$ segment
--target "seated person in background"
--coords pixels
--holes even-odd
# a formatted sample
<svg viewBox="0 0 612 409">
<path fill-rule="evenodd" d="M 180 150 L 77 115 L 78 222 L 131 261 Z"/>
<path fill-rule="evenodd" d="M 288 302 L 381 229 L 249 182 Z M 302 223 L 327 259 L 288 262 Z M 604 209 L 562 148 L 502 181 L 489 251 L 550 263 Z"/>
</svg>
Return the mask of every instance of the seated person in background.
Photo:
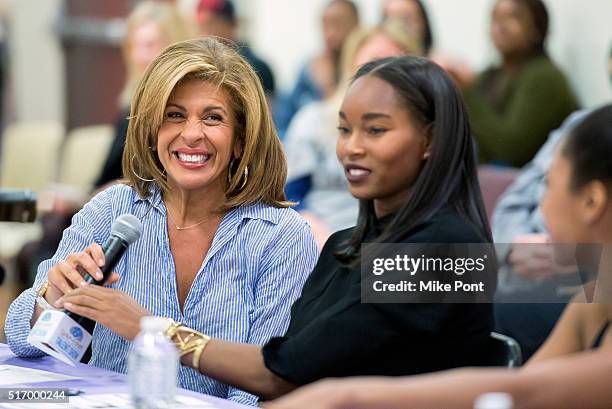
<svg viewBox="0 0 612 409">
<path fill-rule="evenodd" d="M 182 16 L 173 4 L 145 0 L 138 4 L 127 18 L 126 32 L 122 47 L 122 55 L 127 74 L 123 91 L 119 99 L 119 112 L 115 125 L 114 138 L 99 175 L 93 186 L 96 191 L 122 178 L 121 160 L 123 152 L 128 124 L 129 106 L 134 90 L 151 61 L 169 44 L 190 38 L 195 30 L 190 21 Z M 69 226 L 72 216 L 81 209 L 91 192 L 79 192 L 78 197 L 68 197 L 56 192 L 51 192 L 52 209 L 41 217 L 43 232 L 42 238 L 24 245 L 17 258 L 17 268 L 20 279 L 26 287 L 31 286 L 40 262 L 53 256 L 62 237 L 63 230 Z"/>
<path fill-rule="evenodd" d="M 399 20 L 390 20 L 379 27 L 368 31 L 357 30 L 353 32 L 345 43 L 342 54 L 342 78 L 338 91 L 326 100 L 308 105 L 299 111 L 294 118 L 288 130 L 285 141 L 285 145 L 289 166 L 286 191 L 289 199 L 300 203 L 297 209 L 311 225 L 316 242 L 321 248 L 332 232 L 354 226 L 358 211 L 358 201 L 350 194 L 344 172 L 336 157 L 337 123 L 337 111 L 350 78 L 361 64 L 383 57 L 419 53 L 418 37 Z"/>
<path fill-rule="evenodd" d="M 421 50 L 423 54 L 429 56 L 432 51 L 434 43 L 433 33 L 427 11 L 421 0 L 386 0 L 383 6 L 383 21 L 398 19 L 403 20 L 408 27 L 415 30 L 421 41 Z"/>
<path fill-rule="evenodd" d="M 20 357 L 41 356 L 42 352 L 27 343 L 26 336 L 46 304 L 36 298 L 39 293 L 49 303 L 97 321 L 93 335 L 91 365 L 125 373 L 130 341 L 138 334 L 141 316 L 163 315 L 227 341 L 261 344 L 286 332 L 292 307 L 316 261 L 317 249 L 307 224 L 289 206 L 283 191 L 286 174 L 286 163 L 261 84 L 253 69 L 234 49 L 209 37 L 177 43 L 167 48 L 152 62 L 135 92 L 123 160 L 127 184 L 117 184 L 96 195 L 73 219 L 52 259 L 41 262 L 34 286 L 23 293 L 11 304 L 6 322 L 6 337 L 11 350 Z M 108 238 L 112 222 L 123 213 L 132 213 L 143 221 L 142 237 L 129 247 L 106 286 L 84 285 L 79 269 L 100 280 L 99 266 L 105 263 L 101 245 Z M 256 397 L 183 367 L 179 371 L 179 386 L 248 404 L 256 403 Z"/>
<path fill-rule="evenodd" d="M 127 75 L 123 90 L 120 97 L 120 113 L 115 126 L 115 137 L 101 173 L 95 183 L 95 187 L 99 188 L 122 177 L 121 161 L 128 125 L 131 98 L 148 65 L 156 58 L 166 46 L 195 36 L 195 30 L 190 21 L 183 17 L 174 5 L 159 2 L 145 1 L 137 5 L 128 17 L 126 25 L 126 34 L 123 42 L 122 53 Z"/>
<path fill-rule="evenodd" d="M 556 149 L 555 158 L 547 174 L 547 189 L 542 202 L 542 209 L 553 243 L 612 243 L 612 150 L 612 105 L 607 105 L 590 113 L 568 136 Z M 582 292 L 578 293 L 567 307 L 551 335 L 530 361 L 537 362 L 546 359 L 604 345 L 612 345 L 612 337 L 608 328 L 612 317 L 612 304 L 610 300 L 610 293 L 604 295 L 606 299 L 593 301 L 606 302 L 610 304 L 582 304 L 588 300 L 592 300 L 591 289 L 587 289 L 586 299 Z M 604 263 L 595 283 L 601 291 L 606 282 L 612 281 L 612 270 L 604 270 L 611 265 Z"/>
<path fill-rule="evenodd" d="M 265 93 L 273 101 L 275 94 L 275 80 L 273 72 L 267 63 L 257 55 L 253 51 L 248 45 L 237 41 L 238 21 L 234 5 L 232 1 L 228 0 L 199 0 L 196 8 L 195 17 L 199 35 L 202 36 L 212 36 L 224 38 L 240 44 L 237 49 L 241 56 L 249 62 L 259 77 L 263 86 Z"/>
<path fill-rule="evenodd" d="M 544 3 L 540 0 L 498 0 L 494 8 L 491 21 L 491 36 L 495 47 L 501 55 L 502 65 L 488 69 L 475 78 L 457 70 L 455 77 L 463 89 L 482 162 L 519 167 L 531 160 L 550 132 L 558 127 L 567 116 L 577 108 L 576 99 L 564 75 L 551 60 L 545 50 L 549 18 Z"/>
<path fill-rule="evenodd" d="M 559 129 L 551 133 L 547 141 L 532 161 L 524 167 L 516 180 L 500 198 L 493 214 L 492 223 L 493 238 L 496 243 L 505 243 L 510 244 L 499 258 L 506 263 L 500 270 L 498 289 L 499 298 L 503 301 L 509 298 L 516 299 L 533 293 L 543 286 L 550 286 L 553 281 L 562 283 L 565 279 L 562 274 L 563 270 L 553 259 L 552 248 L 548 249 L 542 245 L 532 245 L 522 246 L 521 243 L 545 243 L 551 241 L 548 232 L 544 225 L 540 205 L 545 188 L 545 175 L 549 168 L 556 146 L 563 141 L 575 126 L 585 119 L 590 110 L 584 110 L 573 113 Z M 526 358 L 536 351 L 550 333 L 562 310 L 566 301 L 570 299 L 572 294 L 560 296 L 560 304 L 538 304 L 500 303 L 495 306 L 496 320 L 496 330 L 513 337 L 520 343 Z M 612 47 L 607 58 L 611 62 L 605 67 L 612 81 Z"/>
<path fill-rule="evenodd" d="M 359 14 L 356 5 L 350 0 L 331 0 L 326 4 L 321 16 L 321 25 L 324 42 L 324 50 L 319 54 L 311 58 L 301 67 L 297 81 L 287 97 L 277 100 L 275 112 L 277 127 L 283 139 L 286 129 L 296 112 L 304 106 L 312 102 L 328 98 L 335 92 L 341 76 L 341 53 L 343 45 L 349 34 L 359 26 Z"/>
<path fill-rule="evenodd" d="M 547 342 L 529 362 L 527 366 L 518 370 L 465 369 L 425 376 L 401 378 L 360 378 L 324 381 L 298 391 L 276 402 L 265 406 L 269 409 L 295 409 L 306 407 L 319 409 L 362 408 L 383 407 L 387 409 L 471 409 L 476 397 L 485 392 L 507 392 L 512 395 L 516 408 L 543 409 L 606 409 L 612 407 L 609 381 L 612 376 L 612 333 L 608 325 L 612 319 L 611 287 L 612 281 L 612 253 L 609 246 L 604 250 L 598 279 L 594 290 L 586 289 L 595 293 L 594 301 L 603 304 L 583 304 L 584 298 L 576 298 L 577 303 L 570 304 Z M 553 241 L 568 243 L 612 243 L 612 166 L 609 159 L 612 155 L 612 105 L 608 105 L 593 112 L 573 131 L 556 151 L 554 160 L 548 173 L 548 188 L 542 203 L 542 209 Z"/>
<path fill-rule="evenodd" d="M 357 227 L 339 232 L 330 237 L 305 285 L 300 299 L 292 306 L 290 327 L 284 336 L 272 339 L 262 347 L 205 335 L 169 320 L 167 334 L 178 346 L 183 364 L 208 376 L 268 399 L 282 395 L 297 387 L 323 378 L 359 375 L 407 375 L 460 366 L 484 364 L 487 358 L 483 353 L 492 327 L 491 304 L 361 303 L 360 255 L 361 243 L 490 243 L 490 232 L 477 180 L 475 152 L 463 103 L 452 81 L 441 68 L 425 59 L 407 56 L 377 60 L 360 68 L 340 108 L 337 152 L 349 182 L 351 193 L 361 201 Z M 96 305 L 83 296 L 91 285 L 63 296 L 62 302 L 72 304 L 71 310 L 87 315 Z M 180 341 L 187 337 L 191 340 L 187 345 Z"/>
<path fill-rule="evenodd" d="M 492 218 L 493 237 L 500 251 L 498 255 L 504 264 L 500 266 L 497 302 L 494 307 L 495 317 L 495 330 L 512 337 L 519 343 L 524 359 L 529 359 L 546 340 L 566 305 L 573 295 L 571 292 L 576 271 L 573 266 L 563 266 L 554 260 L 554 246 L 550 245 L 550 237 L 544 223 L 539 203 L 545 190 L 545 175 L 549 168 L 555 148 L 586 115 L 588 111 L 581 111 L 571 115 L 561 128 L 553 132 L 548 140 L 535 157 L 523 170 L 517 179 L 503 195 L 497 205 Z M 538 302 L 540 294 L 545 295 L 549 302 Z M 555 297 L 559 302 L 552 302 Z"/>
</svg>

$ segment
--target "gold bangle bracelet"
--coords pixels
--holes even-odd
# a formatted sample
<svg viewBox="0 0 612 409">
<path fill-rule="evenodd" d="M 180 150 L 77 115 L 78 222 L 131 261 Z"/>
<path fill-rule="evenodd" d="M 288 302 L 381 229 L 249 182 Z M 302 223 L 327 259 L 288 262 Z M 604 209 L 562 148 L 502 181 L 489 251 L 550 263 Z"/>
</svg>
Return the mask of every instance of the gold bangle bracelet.
<svg viewBox="0 0 612 409">
<path fill-rule="evenodd" d="M 196 348 L 193 353 L 192 358 L 192 367 L 197 370 L 199 371 L 200 361 L 200 359 L 204 349 L 210 340 L 210 337 L 204 335 L 205 338 L 200 339 L 199 345 Z"/>
<path fill-rule="evenodd" d="M 211 339 L 210 337 L 197 331 L 191 329 L 176 322 L 172 322 L 166 331 L 166 336 L 172 341 L 173 341 L 179 352 L 180 358 L 193 352 L 192 361 L 192 367 L 197 370 L 199 370 L 199 363 L 203 350 Z"/>
</svg>

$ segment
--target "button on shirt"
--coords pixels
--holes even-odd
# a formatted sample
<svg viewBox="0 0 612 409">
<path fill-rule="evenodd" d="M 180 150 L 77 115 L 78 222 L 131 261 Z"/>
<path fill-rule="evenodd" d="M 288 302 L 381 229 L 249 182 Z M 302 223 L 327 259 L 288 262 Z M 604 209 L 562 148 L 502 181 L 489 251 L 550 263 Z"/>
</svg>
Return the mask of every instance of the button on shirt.
<svg viewBox="0 0 612 409">
<path fill-rule="evenodd" d="M 135 214 L 144 223 L 141 238 L 131 245 L 115 269 L 122 278 L 111 286 L 127 293 L 154 315 L 169 317 L 214 338 L 243 343 L 263 344 L 273 337 L 283 335 L 288 327 L 291 305 L 300 294 L 305 280 L 315 265 L 318 253 L 308 225 L 294 210 L 277 208 L 260 203 L 242 206 L 228 212 L 222 219 L 209 250 L 186 298 L 183 313 L 180 309 L 177 292 L 175 265 L 168 238 L 166 211 L 159 188 L 155 188 L 147 199 L 143 199 L 128 185 L 116 185 L 96 195 L 73 219 L 71 226 L 65 230 L 62 240 L 54 257 L 41 263 L 33 287 L 23 292 L 10 306 L 5 325 L 7 342 L 16 355 L 24 357 L 41 356 L 42 352 L 26 342 L 37 291 L 47 279 L 48 270 L 71 253 L 82 251 L 93 242 L 102 245 L 109 236 L 113 221 L 123 213 Z M 96 325 L 93 335 L 91 365 L 125 373 L 130 343 L 102 325 Z M 207 377 L 188 367 L 180 367 L 179 382 L 181 387 L 247 404 L 257 404 L 257 397 Z"/>
</svg>

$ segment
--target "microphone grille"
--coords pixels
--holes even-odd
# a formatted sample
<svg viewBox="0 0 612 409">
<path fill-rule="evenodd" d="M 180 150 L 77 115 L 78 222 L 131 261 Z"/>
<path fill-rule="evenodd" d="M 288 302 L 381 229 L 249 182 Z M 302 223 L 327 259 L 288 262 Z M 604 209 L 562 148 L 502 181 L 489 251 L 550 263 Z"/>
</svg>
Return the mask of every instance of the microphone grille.
<svg viewBox="0 0 612 409">
<path fill-rule="evenodd" d="M 140 220 L 135 216 L 131 214 L 122 214 L 115 220 L 112 226 L 111 230 L 111 234 L 119 237 L 125 241 L 129 245 L 138 240 L 142 232 L 142 224 Z"/>
</svg>

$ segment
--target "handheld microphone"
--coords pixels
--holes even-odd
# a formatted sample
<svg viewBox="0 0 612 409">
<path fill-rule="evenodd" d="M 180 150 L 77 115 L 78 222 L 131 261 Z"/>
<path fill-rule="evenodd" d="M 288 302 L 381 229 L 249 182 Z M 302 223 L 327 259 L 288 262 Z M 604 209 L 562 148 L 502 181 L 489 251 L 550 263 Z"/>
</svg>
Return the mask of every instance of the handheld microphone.
<svg viewBox="0 0 612 409">
<path fill-rule="evenodd" d="M 111 228 L 111 234 L 102 247 L 105 258 L 105 264 L 100 268 L 103 275 L 102 280 L 96 280 L 89 274 L 84 274 L 84 281 L 89 284 L 102 285 L 107 281 L 117 264 L 130 244 L 138 240 L 142 232 L 142 224 L 136 216 L 129 214 L 123 214 L 116 219 Z M 66 314 L 80 324 L 91 334 L 96 323 L 95 322 L 71 312 L 66 312 Z"/>
<path fill-rule="evenodd" d="M 49 309 L 42 313 L 32 328 L 28 337 L 28 342 L 44 352 L 68 364 L 73 365 L 81 360 L 86 353 L 90 353 L 89 347 L 95 323 L 89 319 L 70 312 Z M 118 262 L 129 246 L 139 238 L 142 232 L 142 222 L 132 214 L 123 214 L 116 219 L 111 228 L 111 234 L 103 246 L 105 258 L 105 264 L 100 268 L 104 277 L 100 280 L 96 280 L 87 273 L 84 277 L 85 282 L 95 285 L 102 285 L 107 281 Z"/>
</svg>

